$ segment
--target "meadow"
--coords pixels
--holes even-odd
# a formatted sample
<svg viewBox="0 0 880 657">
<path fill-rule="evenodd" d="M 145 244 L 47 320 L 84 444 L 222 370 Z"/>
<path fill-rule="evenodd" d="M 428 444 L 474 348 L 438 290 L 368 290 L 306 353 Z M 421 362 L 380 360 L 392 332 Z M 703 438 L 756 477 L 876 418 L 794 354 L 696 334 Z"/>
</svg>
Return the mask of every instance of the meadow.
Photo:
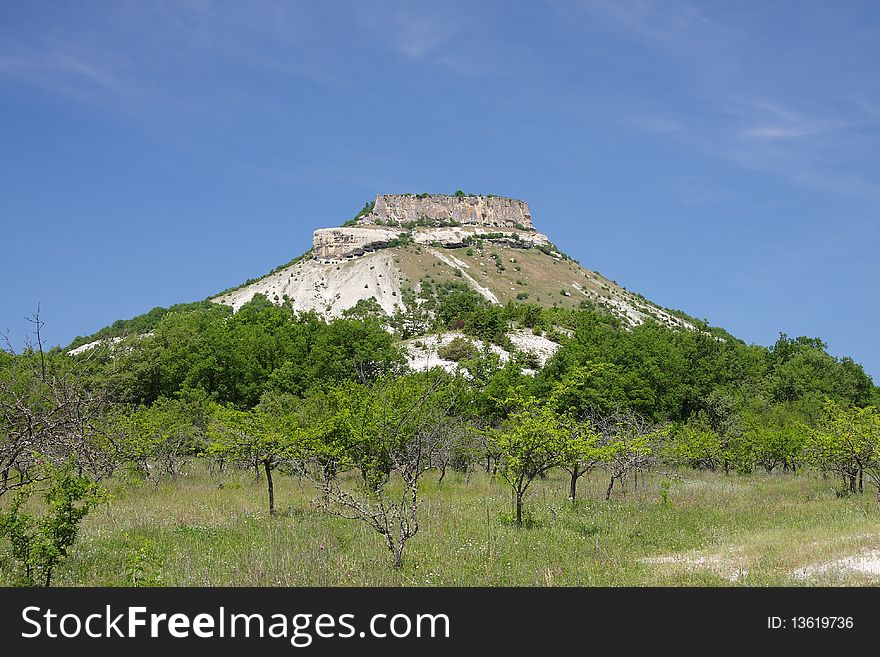
<svg viewBox="0 0 880 657">
<path fill-rule="evenodd" d="M 265 505 L 265 480 L 256 481 L 252 471 L 211 472 L 202 461 L 194 461 L 176 478 L 155 484 L 118 477 L 106 483 L 111 496 L 84 520 L 79 538 L 52 583 L 59 586 L 748 586 L 861 585 L 877 582 L 877 552 L 870 551 L 880 537 L 880 506 L 872 494 L 837 497 L 838 482 L 814 472 L 766 474 L 726 474 L 686 469 L 647 473 L 605 502 L 606 475 L 600 469 L 581 480 L 576 503 L 569 502 L 566 473 L 557 470 L 536 481 L 526 500 L 525 527 L 519 528 L 512 523 L 510 488 L 481 471 L 468 475 L 451 471 L 440 484 L 432 472 L 422 480 L 419 532 L 407 545 L 403 568 L 394 569 L 379 536 L 362 522 L 328 515 L 314 505 L 315 493 L 308 481 L 278 474 L 275 479 L 278 514 L 269 517 Z M 9 585 L 8 574 L 0 567 L 0 585 Z"/>
</svg>

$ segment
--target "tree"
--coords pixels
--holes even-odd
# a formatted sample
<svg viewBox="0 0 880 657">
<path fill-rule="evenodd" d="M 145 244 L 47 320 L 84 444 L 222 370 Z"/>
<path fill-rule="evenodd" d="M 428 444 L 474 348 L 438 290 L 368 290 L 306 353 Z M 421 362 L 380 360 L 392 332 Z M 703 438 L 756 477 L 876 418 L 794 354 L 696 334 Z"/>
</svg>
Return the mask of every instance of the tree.
<svg viewBox="0 0 880 657">
<path fill-rule="evenodd" d="M 383 537 L 394 567 L 402 566 L 404 546 L 419 530 L 419 483 L 423 474 L 434 466 L 439 434 L 443 432 L 448 414 L 454 406 L 458 391 L 453 378 L 436 369 L 429 372 L 382 379 L 368 386 L 352 384 L 336 386 L 325 393 L 323 403 L 326 413 L 312 430 L 311 463 L 304 471 L 320 491 L 324 508 L 339 516 L 365 522 Z M 358 474 L 354 482 L 337 475 L 354 469 Z"/>
<path fill-rule="evenodd" d="M 635 412 L 629 411 L 619 411 L 613 414 L 598 418 L 593 422 L 603 436 L 600 455 L 609 472 L 609 482 L 604 499 L 610 500 L 613 488 L 617 481 L 624 485 L 629 474 L 633 472 L 637 487 L 639 471 L 646 469 L 651 463 L 657 441 L 668 433 L 667 429 L 657 427 Z"/>
<path fill-rule="evenodd" d="M 771 350 L 770 359 L 772 366 L 768 379 L 769 389 L 775 402 L 799 402 L 803 405 L 811 406 L 821 412 L 823 400 L 829 398 L 863 407 L 870 402 L 873 387 L 870 377 L 850 358 L 837 359 L 826 352 L 827 344 L 818 338 L 797 337 L 791 338 L 782 333 Z"/>
<path fill-rule="evenodd" d="M 862 493 L 865 474 L 877 487 L 880 501 L 880 415 L 874 407 L 853 407 L 828 399 L 823 406 L 823 415 L 818 425 L 809 435 L 806 453 L 810 462 L 824 471 L 835 473 L 843 478 L 845 489 L 852 493 Z"/>
<path fill-rule="evenodd" d="M 563 463 L 566 457 L 571 458 L 569 451 L 568 433 L 562 425 L 559 416 L 549 404 L 541 403 L 534 397 L 517 396 L 513 401 L 516 409 L 502 424 L 499 430 L 489 430 L 489 442 L 497 460 L 498 473 L 511 487 L 514 500 L 515 522 L 520 528 L 523 524 L 523 503 L 525 495 L 535 478 Z"/>
<path fill-rule="evenodd" d="M 334 321 L 316 335 L 313 347 L 309 355 L 310 381 L 312 386 L 345 381 L 358 381 L 364 383 L 372 383 L 386 374 L 400 372 L 402 357 L 391 336 L 383 327 L 379 319 L 369 318 L 365 320 L 343 319 Z"/>
<path fill-rule="evenodd" d="M 389 321 L 390 325 L 402 339 L 408 339 L 414 336 L 423 334 L 430 328 L 432 321 L 429 305 L 433 308 L 434 304 L 433 296 L 429 300 L 424 298 L 418 299 L 413 289 L 405 286 L 401 291 L 400 305 L 396 306 L 394 312 Z M 428 288 L 429 284 L 424 281 L 422 289 L 423 294 Z"/>
<path fill-rule="evenodd" d="M 0 495 L 16 488 L 12 505 L 0 515 L 0 534 L 10 541 L 12 558 L 23 570 L 20 581 L 26 585 L 50 586 L 54 569 L 63 561 L 76 539 L 80 522 L 101 498 L 101 491 L 96 481 L 110 472 L 116 464 L 103 439 L 102 420 L 110 404 L 105 393 L 91 388 L 83 372 L 89 360 L 75 361 L 58 352 L 45 353 L 41 332 L 43 325 L 38 310 L 30 320 L 34 326 L 35 342 L 26 344 L 24 352 L 16 356 L 7 340 L 8 351 L 0 362 Z M 42 513 L 24 509 L 30 499 L 41 492 L 43 499 Z M 14 469 L 19 474 L 16 481 L 10 477 Z"/>
<path fill-rule="evenodd" d="M 110 403 L 105 391 L 91 387 L 84 373 L 88 360 L 75 361 L 57 352 L 44 352 L 41 331 L 43 325 L 38 312 L 30 320 L 34 325 L 35 342 L 26 344 L 22 354 L 16 354 L 9 344 L 0 373 L 0 497 L 9 490 L 22 487 L 32 482 L 51 475 L 56 470 L 39 466 L 49 464 L 59 467 L 71 464 L 78 470 L 99 479 L 109 473 L 114 466 L 112 455 L 104 451 L 100 425 Z"/>
<path fill-rule="evenodd" d="M 437 483 L 442 483 L 450 466 L 459 471 L 466 471 L 480 450 L 466 418 L 458 415 L 448 417 L 442 428 L 437 434 L 435 444 L 431 451 L 433 456 L 433 466 L 441 471 Z"/>
<path fill-rule="evenodd" d="M 301 418 L 295 411 L 297 400 L 291 396 L 267 393 L 255 410 L 242 411 L 230 406 L 213 405 L 209 433 L 211 440 L 207 452 L 254 468 L 256 473 L 262 468 L 266 478 L 269 514 L 274 515 L 276 511 L 273 473 L 279 466 L 292 463 L 303 454 L 303 433 L 300 423 Z"/>
<path fill-rule="evenodd" d="M 458 362 L 469 360 L 478 356 L 479 351 L 473 342 L 465 338 L 459 336 L 452 339 L 449 343 L 438 348 L 436 353 L 439 357 L 449 361 Z"/>
<path fill-rule="evenodd" d="M 565 453 L 560 466 L 570 475 L 569 498 L 572 502 L 576 501 L 578 480 L 589 473 L 602 462 L 601 433 L 594 428 L 593 421 L 598 412 L 593 404 L 597 402 L 598 396 L 595 390 L 589 390 L 592 394 L 584 394 L 589 389 L 587 383 L 595 372 L 604 370 L 604 366 L 592 366 L 575 368 L 553 387 L 549 402 L 560 416 L 560 426 L 567 434 Z"/>
<path fill-rule="evenodd" d="M 801 415 L 794 412 L 790 404 L 773 404 L 757 412 L 751 412 L 746 415 L 744 421 L 746 429 L 744 437 L 748 443 L 746 447 L 755 464 L 763 468 L 768 474 L 778 467 L 795 472 L 802 455 L 810 428 Z"/>
<path fill-rule="evenodd" d="M 602 434 L 596 430 L 590 417 L 586 415 L 577 416 L 572 414 L 565 414 L 560 419 L 560 426 L 566 434 L 560 466 L 569 476 L 569 500 L 574 503 L 577 497 L 577 485 L 580 478 L 588 474 L 602 463 L 603 455 L 602 442 Z"/>
<path fill-rule="evenodd" d="M 33 482 L 17 491 L 9 510 L 0 514 L 0 536 L 5 536 L 10 541 L 12 557 L 22 571 L 19 582 L 25 586 L 50 586 L 55 569 L 67 556 L 77 537 L 80 523 L 90 510 L 104 498 L 97 484 L 86 477 L 76 475 L 72 467 L 67 466 L 49 473 L 42 479 L 51 483 L 43 495 L 45 506 L 41 514 L 24 511 L 25 504 L 37 490 L 37 483 Z"/>
<path fill-rule="evenodd" d="M 667 449 L 666 454 L 673 462 L 683 464 L 696 469 L 707 469 L 714 472 L 721 462 L 729 462 L 731 456 L 725 453 L 721 438 L 709 425 L 703 418 L 693 418 L 688 422 L 679 426 L 673 435 L 673 439 Z"/>
<path fill-rule="evenodd" d="M 173 479 L 179 476 L 187 460 L 202 452 L 204 447 L 203 441 L 207 426 L 207 401 L 198 391 L 187 400 L 160 398 L 150 406 L 142 406 L 126 416 L 117 417 L 111 430 L 119 437 L 116 442 L 125 458 L 138 466 L 146 478 L 158 483 L 163 475 Z"/>
<path fill-rule="evenodd" d="M 711 429 L 719 438 L 721 446 L 721 464 L 727 474 L 732 466 L 737 465 L 740 455 L 742 432 L 741 420 L 737 402 L 733 395 L 715 389 L 707 395 L 704 404 L 704 411 L 705 417 Z"/>
</svg>

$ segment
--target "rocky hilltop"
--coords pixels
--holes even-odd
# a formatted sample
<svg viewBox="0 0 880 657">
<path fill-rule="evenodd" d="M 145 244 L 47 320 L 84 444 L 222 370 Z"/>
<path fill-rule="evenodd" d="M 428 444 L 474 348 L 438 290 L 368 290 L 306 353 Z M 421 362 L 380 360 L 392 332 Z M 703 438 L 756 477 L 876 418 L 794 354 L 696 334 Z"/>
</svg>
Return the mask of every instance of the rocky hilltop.
<svg viewBox="0 0 880 657">
<path fill-rule="evenodd" d="M 387 315 L 411 311 L 422 303 L 421 290 L 448 281 L 468 286 L 492 304 L 523 302 L 546 306 L 602 308 L 634 326 L 650 318 L 672 327 L 691 327 L 687 321 L 633 293 L 565 256 L 545 235 L 535 230 L 527 202 L 495 196 L 425 195 L 379 195 L 358 216 L 339 227 L 317 229 L 313 235 L 313 247 L 307 254 L 259 279 L 215 296 L 212 300 L 238 309 L 259 293 L 278 304 L 288 304 L 297 312 L 314 311 L 328 318 L 338 317 L 361 302 L 374 302 Z"/>
<path fill-rule="evenodd" d="M 528 230 L 533 229 L 529 205 L 523 201 L 497 196 L 438 195 L 418 194 L 379 194 L 375 199 L 372 212 L 360 219 L 358 223 L 395 226 L 404 226 L 408 224 L 428 223 L 434 225 L 455 225 Z"/>
<path fill-rule="evenodd" d="M 423 195 L 378 195 L 372 205 L 372 210 L 348 226 L 318 229 L 313 235 L 313 254 L 315 258 L 328 262 L 361 256 L 369 252 L 408 242 L 452 248 L 466 246 L 477 239 L 505 240 L 523 248 L 549 244 L 549 238 L 533 229 L 529 206 L 522 201 L 496 196 Z"/>
</svg>

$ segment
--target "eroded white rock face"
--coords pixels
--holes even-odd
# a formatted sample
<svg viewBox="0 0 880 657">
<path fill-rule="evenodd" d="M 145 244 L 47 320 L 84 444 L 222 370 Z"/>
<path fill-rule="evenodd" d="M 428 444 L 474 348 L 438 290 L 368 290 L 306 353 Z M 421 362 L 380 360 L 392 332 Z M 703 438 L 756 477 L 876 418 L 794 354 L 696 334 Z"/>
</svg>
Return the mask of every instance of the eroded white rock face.
<svg viewBox="0 0 880 657">
<path fill-rule="evenodd" d="M 529 206 L 526 202 L 509 198 L 489 196 L 408 195 L 381 194 L 376 196 L 373 211 L 359 222 L 370 224 L 401 225 L 406 223 L 423 221 L 440 223 L 450 222 L 483 227 L 533 229 Z"/>
<path fill-rule="evenodd" d="M 313 235 L 313 248 L 315 257 L 320 260 L 333 260 L 362 255 L 367 252 L 383 248 L 402 233 L 398 230 L 386 230 L 378 228 L 346 227 L 340 228 L 324 228 L 316 230 Z"/>
<path fill-rule="evenodd" d="M 446 248 L 455 248 L 464 246 L 486 235 L 494 235 L 492 242 L 504 242 L 510 245 L 528 248 L 535 245 L 545 245 L 550 243 L 548 237 L 541 233 L 533 231 L 507 230 L 495 230 L 489 231 L 484 228 L 468 227 L 450 227 L 432 228 L 413 228 L 411 235 L 414 242 L 429 245 L 437 243 Z M 500 232 L 504 237 L 496 237 Z"/>
<path fill-rule="evenodd" d="M 286 298 L 292 309 L 298 312 L 314 311 L 329 319 L 341 317 L 343 311 L 356 305 L 359 301 L 374 298 L 384 312 L 390 315 L 400 306 L 401 292 L 399 277 L 391 252 L 381 251 L 335 264 L 313 259 L 305 259 L 265 277 L 251 284 L 216 297 L 214 301 L 232 306 L 236 311 L 257 294 L 262 294 L 275 303 L 282 303 Z"/>
<path fill-rule="evenodd" d="M 404 354 L 407 359 L 409 368 L 416 371 L 425 371 L 437 366 L 451 372 L 460 370 L 459 364 L 442 358 L 437 352 L 456 338 L 462 338 L 472 343 L 481 352 L 487 348 L 499 357 L 502 362 L 510 361 L 511 353 L 494 344 L 487 344 L 476 338 L 452 331 L 437 334 L 412 339 L 403 343 Z M 534 335 L 531 331 L 517 330 L 507 334 L 517 350 L 533 355 L 537 358 L 539 366 L 543 367 L 558 349 L 560 345 L 541 335 Z M 534 375 L 534 370 L 524 369 L 524 374 Z"/>
<path fill-rule="evenodd" d="M 407 236 L 415 243 L 425 245 L 437 245 L 447 248 L 456 248 L 464 246 L 486 235 L 493 235 L 492 240 L 523 248 L 549 244 L 549 240 L 546 235 L 533 231 L 509 230 L 488 230 L 482 227 L 419 227 L 408 230 L 398 229 L 388 229 L 376 226 L 355 226 L 353 227 L 325 228 L 316 230 L 313 235 L 313 252 L 316 259 L 327 262 L 357 257 L 387 247 L 397 239 Z"/>
</svg>

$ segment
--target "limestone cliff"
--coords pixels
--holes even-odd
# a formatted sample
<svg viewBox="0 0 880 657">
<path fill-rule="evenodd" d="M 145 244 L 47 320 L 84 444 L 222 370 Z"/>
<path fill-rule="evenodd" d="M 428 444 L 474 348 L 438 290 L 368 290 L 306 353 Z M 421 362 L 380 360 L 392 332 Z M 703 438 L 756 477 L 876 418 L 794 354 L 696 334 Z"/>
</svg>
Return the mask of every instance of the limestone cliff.
<svg viewBox="0 0 880 657">
<path fill-rule="evenodd" d="M 372 212 L 359 220 L 360 224 L 398 225 L 425 223 L 437 226 L 446 223 L 453 223 L 465 226 L 473 226 L 527 230 L 533 228 L 529 207 L 526 202 L 508 198 L 493 196 L 417 195 L 403 194 L 381 194 L 376 197 Z"/>
<path fill-rule="evenodd" d="M 387 246 L 402 233 L 398 230 L 387 230 L 375 228 L 346 227 L 326 228 L 316 230 L 313 234 L 313 251 L 316 258 L 322 260 L 336 260 L 348 257 L 360 256 L 367 252 Z"/>
<path fill-rule="evenodd" d="M 327 262 L 352 258 L 393 245 L 409 241 L 418 244 L 440 246 L 446 248 L 457 248 L 469 245 L 480 238 L 498 244 L 506 244 L 515 248 L 530 248 L 537 245 L 550 245 L 549 239 L 544 234 L 534 231 L 487 229 L 474 226 L 432 227 L 419 226 L 411 229 L 391 229 L 370 225 L 333 228 L 324 228 L 316 230 L 313 235 L 313 252 L 315 259 Z"/>
</svg>

